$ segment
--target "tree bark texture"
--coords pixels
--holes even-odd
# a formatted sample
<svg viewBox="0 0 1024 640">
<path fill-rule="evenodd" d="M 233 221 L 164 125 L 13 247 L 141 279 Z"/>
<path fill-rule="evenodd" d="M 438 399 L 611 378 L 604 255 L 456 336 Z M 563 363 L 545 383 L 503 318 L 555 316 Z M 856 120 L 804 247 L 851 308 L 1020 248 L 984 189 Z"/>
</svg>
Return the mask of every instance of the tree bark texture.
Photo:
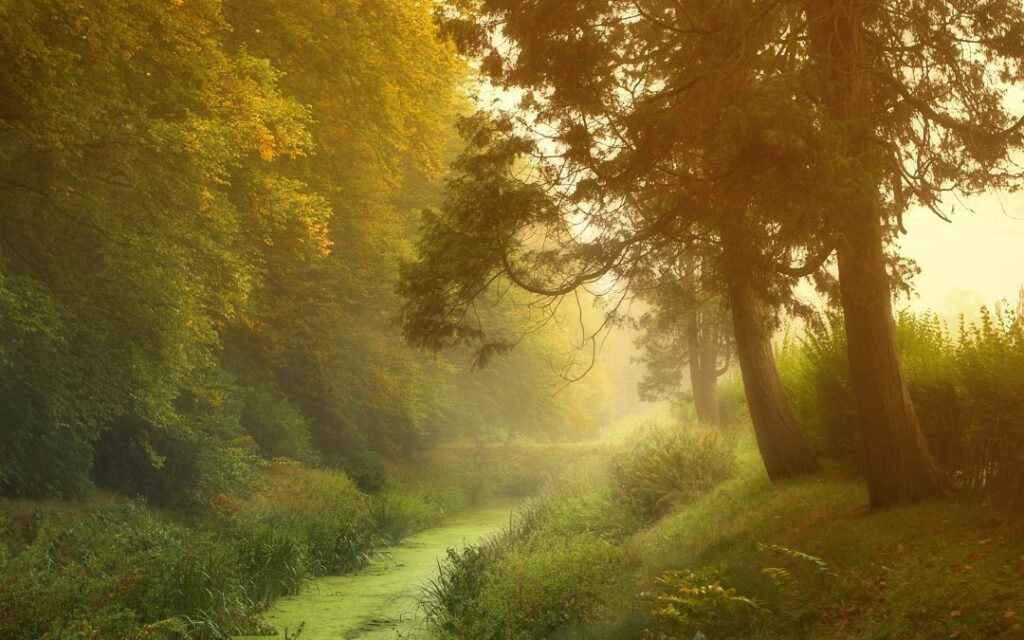
<svg viewBox="0 0 1024 640">
<path fill-rule="evenodd" d="M 939 492 L 941 485 L 939 475 L 919 425 L 899 358 L 891 300 L 891 282 L 886 267 L 883 209 L 880 205 L 880 160 L 871 157 L 878 147 L 872 143 L 870 59 L 863 42 L 863 14 L 872 9 L 871 2 L 863 0 L 807 0 L 806 8 L 811 50 L 818 63 L 822 96 L 833 121 L 844 134 L 840 152 L 850 158 L 849 198 L 835 203 L 834 224 L 840 239 L 838 249 L 840 292 L 848 343 L 848 356 L 858 413 L 871 506 L 880 507 L 919 500 Z"/>
<path fill-rule="evenodd" d="M 743 246 L 744 237 L 734 229 L 725 228 L 722 234 L 728 297 L 733 323 L 735 344 L 747 401 L 757 443 L 769 477 L 774 480 L 816 472 L 820 468 L 817 459 L 797 424 L 785 394 L 778 372 L 772 344 L 767 308 L 753 281 L 753 265 L 744 258 L 750 248 Z"/>
</svg>

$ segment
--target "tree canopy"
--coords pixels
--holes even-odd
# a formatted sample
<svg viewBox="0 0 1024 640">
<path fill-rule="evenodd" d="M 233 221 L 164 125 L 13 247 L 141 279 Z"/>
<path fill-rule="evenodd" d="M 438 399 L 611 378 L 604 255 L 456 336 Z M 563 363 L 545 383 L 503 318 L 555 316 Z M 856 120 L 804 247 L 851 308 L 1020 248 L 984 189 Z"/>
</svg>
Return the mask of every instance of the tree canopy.
<svg viewBox="0 0 1024 640">
<path fill-rule="evenodd" d="M 467 69 L 451 45 L 438 38 L 430 1 L 378 0 L 356 3 L 119 0 L 115 2 L 0 3 L 0 52 L 6 64 L 0 82 L 0 342 L 0 488 L 14 494 L 79 494 L 92 478 L 133 492 L 181 495 L 199 489 L 200 476 L 217 466 L 230 476 L 240 456 L 282 456 L 341 465 L 369 487 L 380 483 L 379 457 L 458 433 L 540 431 L 533 418 L 559 423 L 574 414 L 573 429 L 592 430 L 602 408 L 588 408 L 584 389 L 554 399 L 543 382 L 554 380 L 547 352 L 565 350 L 566 334 L 549 330 L 543 346 L 504 371 L 531 400 L 520 405 L 502 395 L 470 411 L 489 384 L 466 375 L 468 358 L 440 358 L 407 348 L 396 325 L 398 264 L 411 255 L 418 232 L 418 209 L 437 201 L 448 161 L 460 143 L 452 125 L 466 105 L 461 88 Z"/>
</svg>

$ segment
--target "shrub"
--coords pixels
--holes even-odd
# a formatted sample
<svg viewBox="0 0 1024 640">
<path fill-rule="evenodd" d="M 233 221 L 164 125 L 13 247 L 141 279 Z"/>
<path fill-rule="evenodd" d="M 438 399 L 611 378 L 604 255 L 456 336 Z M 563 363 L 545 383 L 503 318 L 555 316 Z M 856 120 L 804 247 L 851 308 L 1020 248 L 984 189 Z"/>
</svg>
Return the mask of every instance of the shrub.
<svg viewBox="0 0 1024 640">
<path fill-rule="evenodd" d="M 444 637 L 469 638 L 472 631 L 480 627 L 487 612 L 481 608 L 480 597 L 486 584 L 487 570 L 499 559 L 502 549 L 493 539 L 482 544 L 468 545 L 461 550 L 448 549 L 445 559 L 439 563 L 438 577 L 427 585 L 425 597 L 421 605 L 428 623 Z"/>
<path fill-rule="evenodd" d="M 957 450 L 962 454 L 955 471 L 955 478 L 966 487 L 1011 504 L 1024 504 L 1024 381 L 1024 315 L 1007 310 L 993 313 L 984 308 L 978 325 L 961 327 L 960 342 L 957 352 L 957 372 L 964 410 L 964 426 L 963 445 Z"/>
<path fill-rule="evenodd" d="M 330 512 L 355 521 L 365 521 L 369 516 L 369 500 L 348 476 L 339 472 L 322 469 L 311 469 L 289 460 L 275 460 L 262 465 L 262 483 L 246 501 L 242 508 L 242 515 L 267 513 L 281 515 Z"/>
<path fill-rule="evenodd" d="M 505 555 L 489 569 L 478 601 L 480 608 L 486 613 L 470 638 L 516 639 L 529 640 L 546 637 L 558 628 L 584 619 L 600 602 L 601 590 L 614 580 L 620 564 L 620 551 L 609 541 L 594 536 L 579 536 L 572 538 L 544 538 L 534 543 L 529 549 L 515 550 Z"/>
<path fill-rule="evenodd" d="M 937 462 L 959 487 L 1013 504 L 1024 503 L 1024 410 L 1024 319 L 1019 311 L 1005 310 L 994 313 L 982 308 L 980 323 L 961 326 L 958 340 L 954 342 L 945 327 L 934 315 L 903 312 L 897 315 L 897 337 L 908 386 L 924 433 Z M 799 420 L 812 431 L 828 453 L 859 458 L 855 409 L 841 318 L 828 315 L 811 324 L 801 340 L 785 342 L 779 360 L 783 381 Z"/>
<path fill-rule="evenodd" d="M 295 592 L 306 577 L 327 572 L 342 572 L 364 565 L 371 548 L 380 541 L 368 508 L 370 499 L 342 474 L 305 469 L 291 462 L 266 467 L 263 488 L 244 502 L 234 505 L 229 516 L 210 512 L 190 518 L 189 524 L 171 522 L 141 502 L 118 502 L 100 505 L 63 505 L 18 515 L 23 522 L 5 522 L 0 534 L 0 638 L 15 640 L 71 638 L 188 638 L 198 640 L 264 631 L 256 615 L 277 596 Z"/>
<path fill-rule="evenodd" d="M 165 522 L 139 503 L 128 503 L 104 507 L 89 514 L 48 514 L 41 516 L 35 539 L 24 549 L 0 565 L 0 637 L 12 639 L 122 637 L 139 628 L 188 613 L 206 619 L 208 630 L 233 623 L 233 631 L 251 630 L 254 625 L 240 586 L 235 551 L 228 543 L 179 525 Z M 198 632 L 192 637 L 209 637 Z"/>
<path fill-rule="evenodd" d="M 440 523 L 445 517 L 470 503 L 470 497 L 462 486 L 450 484 L 444 478 L 437 482 L 409 484 L 396 483 L 388 487 L 373 503 L 373 509 L 376 529 L 387 540 L 392 543 L 398 542 L 409 534 Z"/>
<path fill-rule="evenodd" d="M 461 551 L 449 550 L 445 561 L 441 564 L 438 579 L 430 585 L 423 605 L 429 624 L 444 636 L 477 640 L 533 639 L 547 636 L 560 627 L 582 620 L 601 603 L 601 592 L 618 574 L 622 554 L 611 542 L 593 535 L 561 536 L 535 535 L 538 522 L 520 521 L 501 534 L 481 544 L 468 546 Z"/>
<path fill-rule="evenodd" d="M 613 461 L 610 478 L 612 499 L 629 512 L 644 521 L 653 521 L 664 515 L 677 500 L 690 501 L 732 476 L 735 470 L 734 445 L 730 438 L 718 432 L 695 427 L 685 430 L 650 429 L 630 449 L 619 455 Z"/>
<path fill-rule="evenodd" d="M 228 534 L 253 545 L 244 550 L 243 557 L 258 578 L 252 590 L 258 601 L 268 601 L 281 594 L 294 592 L 305 576 L 342 572 L 363 566 L 368 559 L 369 552 L 379 541 L 370 509 L 371 501 L 345 474 L 324 470 L 309 469 L 290 461 L 278 461 L 264 467 L 264 485 L 250 497 L 231 521 Z"/>
<path fill-rule="evenodd" d="M 437 579 L 427 585 L 426 596 L 422 602 L 428 624 L 444 636 L 463 638 L 476 638 L 478 633 L 489 624 L 486 619 L 490 614 L 482 600 L 490 572 L 504 557 L 528 544 L 532 538 L 542 535 L 546 526 L 551 522 L 557 499 L 554 493 L 545 493 L 528 501 L 503 530 L 480 543 L 468 545 L 461 550 L 449 549 L 445 560 L 439 563 Z"/>
<path fill-rule="evenodd" d="M 198 431 L 182 429 L 168 429 L 136 416 L 130 416 L 119 420 L 103 433 L 96 445 L 96 460 L 92 471 L 97 485 L 131 497 L 141 497 L 158 507 L 183 509 L 208 509 L 221 494 L 247 494 L 255 484 L 255 452 L 248 438 L 223 439 Z"/>
<path fill-rule="evenodd" d="M 50 417 L 38 415 L 26 400 L 29 391 L 24 389 L 10 390 L 0 383 L 0 445 L 0 495 L 37 498 L 52 497 L 79 499 L 86 495 L 92 487 L 89 477 L 89 471 L 93 464 L 93 447 L 95 427 L 68 426 Z M 21 396 L 18 403 L 7 397 L 8 393 Z"/>
<path fill-rule="evenodd" d="M 806 332 L 798 339 L 787 337 L 777 355 L 777 361 L 781 378 L 797 421 L 806 431 L 818 451 L 834 457 L 853 455 L 856 449 L 857 416 L 847 358 L 846 338 L 841 316 L 828 314 L 813 319 L 808 325 Z"/>
<path fill-rule="evenodd" d="M 267 458 L 288 458 L 310 464 L 318 461 L 318 456 L 311 442 L 309 423 L 303 414 L 284 398 L 265 385 L 258 385 L 246 390 L 240 420 L 242 427 L 253 439 L 258 446 L 261 454 Z"/>
</svg>

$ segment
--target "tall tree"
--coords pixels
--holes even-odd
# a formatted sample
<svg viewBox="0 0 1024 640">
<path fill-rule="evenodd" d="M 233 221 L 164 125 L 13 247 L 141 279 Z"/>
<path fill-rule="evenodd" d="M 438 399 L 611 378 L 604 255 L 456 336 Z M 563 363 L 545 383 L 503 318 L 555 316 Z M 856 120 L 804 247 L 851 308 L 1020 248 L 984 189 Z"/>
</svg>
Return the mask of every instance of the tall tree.
<svg viewBox="0 0 1024 640">
<path fill-rule="evenodd" d="M 179 416 L 181 392 L 216 367 L 217 333 L 245 307 L 255 272 L 243 228 L 286 223 L 317 246 L 326 208 L 305 186 L 274 171 L 279 160 L 309 152 L 307 109 L 278 91 L 278 73 L 266 61 L 223 47 L 227 27 L 217 1 L 176 3 L 124 0 L 112 3 L 88 0 L 74 3 L 26 2 L 0 4 L 0 54 L 6 66 L 0 77 L 0 342 L 0 488 L 12 492 L 74 494 L 87 484 L 93 441 L 112 420 L 131 413 L 183 433 L 194 427 Z M 276 196 L 272 207 L 247 207 L 245 193 L 257 200 L 270 192 Z"/>
<path fill-rule="evenodd" d="M 901 215 L 913 201 L 928 206 L 941 216 L 941 196 L 948 191 L 971 193 L 987 188 L 1017 185 L 1021 173 L 1012 167 L 1010 154 L 1021 147 L 1021 120 L 1015 120 L 1006 99 L 1008 86 L 1022 82 L 1021 63 L 1024 58 L 1024 7 L 1013 1 L 971 2 L 956 0 L 927 0 L 909 3 L 878 0 L 806 0 L 801 18 L 793 23 L 793 33 L 807 43 L 812 92 L 822 105 L 822 129 L 834 142 L 836 195 L 827 222 L 836 233 L 841 297 L 848 340 L 850 366 L 859 415 L 872 505 L 881 506 L 915 500 L 937 493 L 941 483 L 919 426 L 898 356 L 890 297 L 894 286 L 886 270 L 885 245 L 893 233 L 902 229 Z"/>
<path fill-rule="evenodd" d="M 815 217 L 811 171 L 802 171 L 815 150 L 805 150 L 804 134 L 812 117 L 805 110 L 807 101 L 794 101 L 784 73 L 786 50 L 761 50 L 767 36 L 773 36 L 780 20 L 732 3 L 708 3 L 713 25 L 675 25 L 674 2 L 638 3 L 601 0 L 568 6 L 550 1 L 525 5 L 496 0 L 457 3 L 448 19 L 449 31 L 468 40 L 467 50 L 481 55 L 484 70 L 496 85 L 521 90 L 524 99 L 496 120 L 510 141 L 495 144 L 493 131 L 476 131 L 476 157 L 459 166 L 466 178 L 454 183 L 447 219 L 439 219 L 427 240 L 469 248 L 476 237 L 472 273 L 489 263 L 519 287 L 541 295 L 565 295 L 576 287 L 614 275 L 627 281 L 648 267 L 655 253 L 705 248 L 721 256 L 719 238 L 726 220 L 756 211 L 763 219 L 732 235 L 742 254 L 760 255 L 768 273 L 815 241 L 805 235 Z M 732 306 L 747 314 L 736 321 L 752 346 L 739 352 L 748 395 L 761 398 L 754 424 L 774 478 L 813 470 L 817 466 L 786 405 L 779 385 L 771 382 L 770 316 L 780 290 L 777 280 L 748 268 L 722 271 L 741 284 L 725 290 L 747 300 Z M 479 329 L 458 327 L 459 309 L 476 290 L 426 286 L 427 266 L 408 289 L 416 299 L 406 315 L 407 333 L 421 337 L 434 332 L 444 340 L 479 337 Z M 531 155 L 537 171 L 526 178 L 501 174 L 517 155 Z M 437 248 L 423 247 L 438 280 L 466 278 L 436 266 Z M 544 250 L 533 250 L 523 241 L 528 234 L 545 238 Z M 471 196 L 473 188 L 496 190 L 501 201 Z M 747 184 L 780 181 L 766 195 Z M 771 168 L 771 162 L 795 150 L 802 153 Z M 750 180 L 757 170 L 768 167 L 768 179 Z M 771 160 L 751 163 L 750 152 Z M 420 297 L 438 297 L 428 306 Z"/>
<path fill-rule="evenodd" d="M 729 310 L 715 291 L 708 291 L 704 281 L 710 278 L 695 261 L 684 261 L 680 264 L 663 266 L 650 285 L 639 284 L 640 297 L 652 307 L 640 319 L 641 334 L 636 340 L 636 346 L 642 350 L 641 359 L 647 370 L 639 385 L 640 395 L 646 400 L 663 400 L 677 397 L 684 380 L 688 379 L 697 420 L 707 425 L 718 425 L 720 421 L 718 406 L 717 380 L 729 370 L 733 350 Z"/>
<path fill-rule="evenodd" d="M 364 3 L 233 1 L 224 2 L 235 47 L 268 59 L 283 72 L 282 89 L 310 108 L 315 117 L 309 128 L 315 152 L 290 162 L 286 170 L 324 195 L 332 213 L 328 221 L 329 253 L 310 259 L 279 240 L 263 251 L 266 286 L 257 292 L 252 316 L 233 333 L 232 350 L 251 372 L 254 362 L 311 419 L 314 442 L 324 451 L 329 462 L 344 465 L 367 482 L 377 471 L 361 467 L 376 452 L 395 452 L 423 438 L 434 384 L 445 372 L 404 345 L 392 321 L 399 304 L 394 292 L 399 259 L 408 253 L 414 228 L 414 207 L 425 206 L 433 195 L 428 185 L 438 180 L 454 138 L 452 126 L 458 101 L 457 84 L 464 70 L 449 46 L 438 40 L 428 0 L 375 0 Z"/>
</svg>

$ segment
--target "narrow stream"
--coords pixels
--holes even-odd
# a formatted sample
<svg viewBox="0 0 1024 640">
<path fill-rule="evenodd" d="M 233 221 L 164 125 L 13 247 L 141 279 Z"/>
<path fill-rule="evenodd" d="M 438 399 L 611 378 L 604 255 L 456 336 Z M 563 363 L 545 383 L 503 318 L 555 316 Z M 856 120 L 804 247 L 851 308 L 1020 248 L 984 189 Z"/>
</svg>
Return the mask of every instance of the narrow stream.
<svg viewBox="0 0 1024 640">
<path fill-rule="evenodd" d="M 437 575 L 437 563 L 449 548 L 459 548 L 496 532 L 509 522 L 512 511 L 511 504 L 477 509 L 460 514 L 441 526 L 409 536 L 401 544 L 382 550 L 368 567 L 358 572 L 340 576 L 329 576 L 310 581 L 298 595 L 279 599 L 266 614 L 266 620 L 277 628 L 282 639 L 286 628 L 292 635 L 301 623 L 305 623 L 298 640 L 363 640 L 406 639 L 426 636 L 418 604 L 423 594 L 423 585 Z"/>
</svg>

